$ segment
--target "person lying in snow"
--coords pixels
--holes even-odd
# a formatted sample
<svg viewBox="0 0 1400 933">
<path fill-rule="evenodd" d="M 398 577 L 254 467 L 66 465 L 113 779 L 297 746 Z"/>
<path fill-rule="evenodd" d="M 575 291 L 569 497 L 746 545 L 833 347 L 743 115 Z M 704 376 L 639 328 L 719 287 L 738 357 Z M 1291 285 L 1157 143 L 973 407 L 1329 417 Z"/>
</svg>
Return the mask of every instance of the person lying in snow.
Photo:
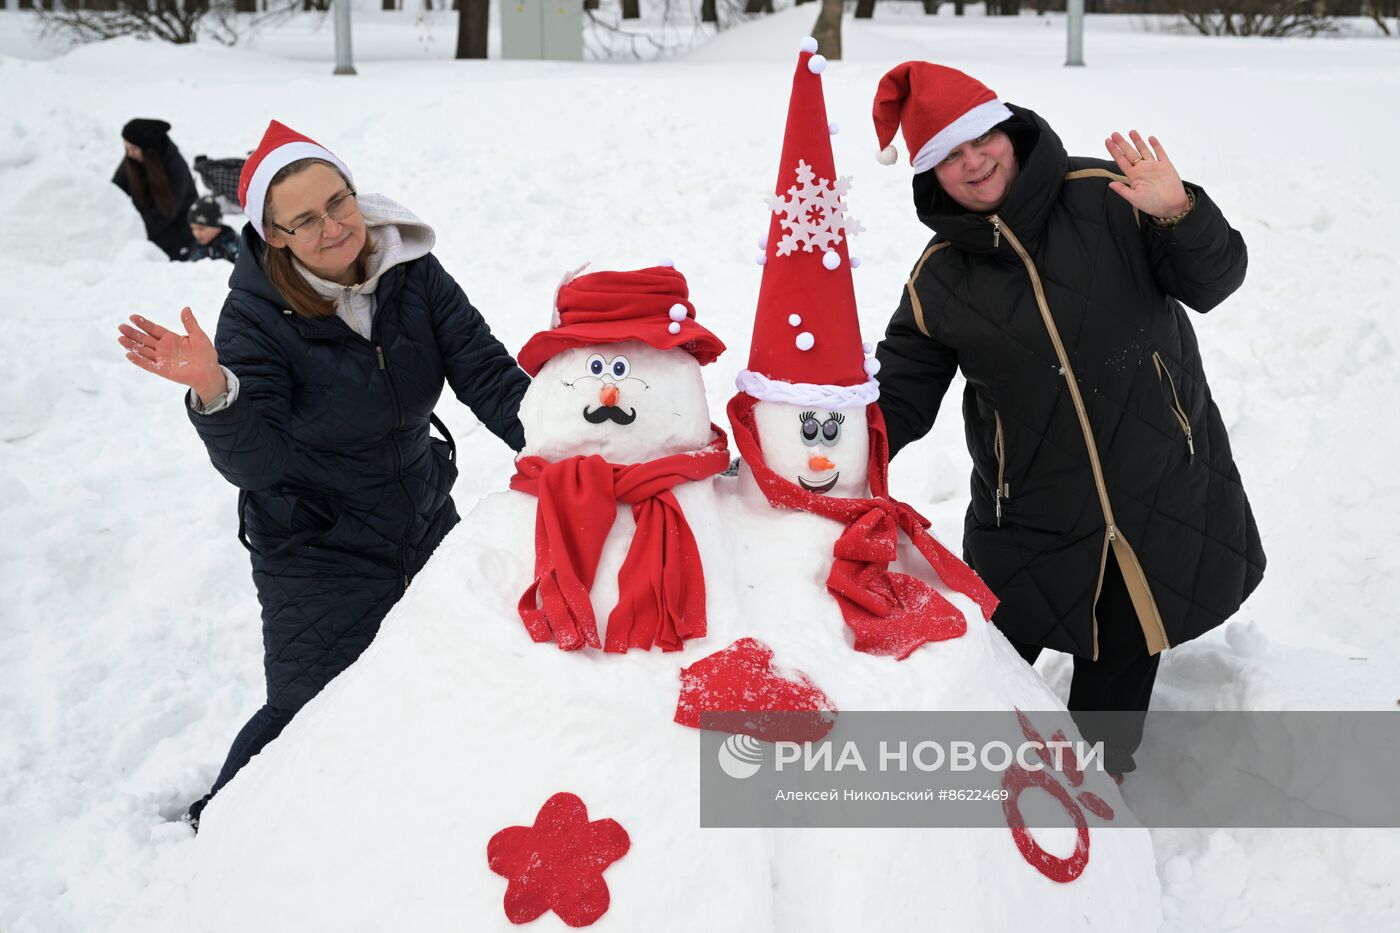
<svg viewBox="0 0 1400 933">
<path fill-rule="evenodd" d="M 235 263 L 239 253 L 239 238 L 232 228 L 222 223 L 222 212 L 214 197 L 204 197 L 192 205 L 187 215 L 191 232 L 197 243 L 184 257 L 187 261 L 196 261 L 204 259 L 222 259 Z"/>
<path fill-rule="evenodd" d="M 1184 183 L 1156 137 L 1114 135 L 1104 142 L 1113 161 L 1069 157 L 1050 125 L 1032 111 L 1002 103 L 985 85 L 957 70 L 924 62 L 905 62 L 882 77 L 874 102 L 874 122 L 886 165 L 898 158 L 890 142 L 901 127 L 914 170 L 914 209 L 935 234 L 918 259 L 877 353 L 891 456 L 929 431 L 953 376 L 961 369 L 967 381 L 963 409 L 974 472 L 964 542 L 966 558 L 1001 600 L 993 620 L 1029 663 L 1046 647 L 1076 655 L 1069 710 L 1147 710 L 1162 649 L 1198 636 L 1232 615 L 1262 579 L 1266 559 L 1221 416 L 1212 400 L 1193 329 L 1182 305 L 1208 312 L 1240 287 L 1246 271 L 1246 245 L 1201 187 Z M 1141 718 L 1134 732 L 1104 737 L 1110 770 L 1129 772 L 1141 737 Z M 1096 730 L 1080 717 L 1086 739 Z"/>
<path fill-rule="evenodd" d="M 517 411 L 529 380 L 432 253 L 436 235 L 428 225 L 387 197 L 356 193 L 349 168 L 329 151 L 274 120 L 244 170 L 239 196 L 248 220 L 213 344 L 187 307 L 181 314 L 186 336 L 135 315 L 118 338 L 132 364 L 188 387 L 188 413 L 217 470 L 239 489 L 239 538 L 249 550 L 262 613 L 268 698 L 238 734 L 211 792 L 191 807 L 188 818 L 196 828 L 202 807 L 334 677 L 353 663 L 374 638 L 382 620 L 459 517 L 450 494 L 458 470 L 455 444 L 433 412 L 445 381 L 491 432 L 516 451 L 525 443 Z M 446 438 L 432 438 L 430 423 Z"/>
</svg>

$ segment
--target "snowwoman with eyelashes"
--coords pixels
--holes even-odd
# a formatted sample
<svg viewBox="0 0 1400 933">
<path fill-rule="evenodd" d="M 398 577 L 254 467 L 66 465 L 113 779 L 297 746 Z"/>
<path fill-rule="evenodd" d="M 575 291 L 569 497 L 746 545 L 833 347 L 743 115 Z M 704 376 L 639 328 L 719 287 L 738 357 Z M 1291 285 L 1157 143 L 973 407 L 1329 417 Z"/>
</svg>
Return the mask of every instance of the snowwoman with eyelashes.
<svg viewBox="0 0 1400 933">
<path fill-rule="evenodd" d="M 892 68 L 879 83 L 873 113 L 883 163 L 896 161 L 892 138 L 901 130 L 913 169 L 914 210 L 935 235 L 917 259 L 877 353 L 891 456 L 929 432 L 954 375 L 966 377 L 963 412 L 973 472 L 963 545 L 968 559 L 1001 600 L 994 621 L 1029 663 L 1046 647 L 1075 655 L 1069 709 L 1134 711 L 1138 726 L 1104 738 L 1113 771 L 1130 772 L 1162 652 L 1224 623 L 1263 578 L 1265 555 L 1221 414 L 1212 399 L 1194 329 L 1183 306 L 1209 312 L 1242 285 L 1247 263 L 1245 244 L 1201 186 L 1183 182 L 1159 140 L 1133 132 L 1104 140 L 1111 160 L 1071 157 L 1044 118 L 1002 101 L 981 82 L 955 69 L 915 60 Z"/>
<path fill-rule="evenodd" d="M 458 469 L 455 444 L 433 413 L 445 383 L 502 442 L 517 451 L 525 442 L 517 411 L 529 381 L 431 251 L 436 237 L 429 225 L 386 197 L 356 192 L 349 168 L 329 150 L 274 121 L 243 169 L 238 192 L 249 222 L 212 343 L 187 307 L 180 316 L 187 335 L 134 315 L 119 337 L 131 363 L 188 388 L 188 413 L 216 468 L 238 489 L 239 537 L 249 551 L 262 614 L 267 700 L 238 733 L 210 793 L 189 809 L 195 828 L 206 803 L 331 680 L 353 663 L 374 639 L 383 620 L 459 517 L 450 494 Z"/>
</svg>

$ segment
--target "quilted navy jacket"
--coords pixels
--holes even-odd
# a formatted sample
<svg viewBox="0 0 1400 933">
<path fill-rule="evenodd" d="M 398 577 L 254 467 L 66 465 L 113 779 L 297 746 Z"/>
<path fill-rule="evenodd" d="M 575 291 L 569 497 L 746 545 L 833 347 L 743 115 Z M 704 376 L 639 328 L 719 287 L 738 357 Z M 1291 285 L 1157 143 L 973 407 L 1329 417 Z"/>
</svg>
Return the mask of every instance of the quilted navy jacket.
<svg viewBox="0 0 1400 933">
<path fill-rule="evenodd" d="M 263 241 L 247 226 L 216 331 L 219 360 L 239 377 L 239 398 L 228 408 L 210 415 L 189 414 L 217 470 L 240 490 L 241 524 L 256 568 L 407 580 L 416 574 L 458 517 L 449 494 L 457 473 L 453 443 L 430 436 L 430 418 L 445 383 L 494 434 L 518 451 L 523 445 L 523 429 L 515 414 L 529 381 L 461 290 L 431 253 L 389 269 L 380 280 L 370 340 L 360 336 L 338 317 L 308 319 L 291 311 L 260 269 Z"/>
<path fill-rule="evenodd" d="M 1201 313 L 1219 304 L 1243 282 L 1247 260 L 1244 242 L 1201 188 L 1189 184 L 1196 208 L 1174 228 L 1158 227 L 1107 187 L 1118 174 L 1113 162 L 1069 157 L 1051 128 L 1032 112 L 1013 107 L 1016 118 L 1009 126 L 1020 168 L 1006 201 L 992 216 L 968 214 L 942 192 L 930 171 L 915 177 L 914 196 L 920 219 L 937 232 L 917 262 L 879 350 L 881 397 L 892 452 L 929 431 L 952 377 L 961 369 L 967 381 L 963 404 L 967 443 L 974 465 L 964 543 L 968 559 L 1002 601 L 994 621 L 1019 640 L 1093 658 L 1097 649 L 1096 600 L 1110 549 L 1121 568 L 1152 652 L 1200 635 L 1232 614 L 1261 580 L 1266 558 L 1221 415 L 1213 400 L 1185 303 Z"/>
</svg>

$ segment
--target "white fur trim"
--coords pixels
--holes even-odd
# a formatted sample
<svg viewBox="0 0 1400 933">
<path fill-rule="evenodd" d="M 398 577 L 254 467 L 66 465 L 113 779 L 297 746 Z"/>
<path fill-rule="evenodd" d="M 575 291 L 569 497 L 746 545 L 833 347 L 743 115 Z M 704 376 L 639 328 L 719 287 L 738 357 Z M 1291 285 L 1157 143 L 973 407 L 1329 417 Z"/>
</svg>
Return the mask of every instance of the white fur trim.
<svg viewBox="0 0 1400 933">
<path fill-rule="evenodd" d="M 993 100 L 976 106 L 959 117 L 926 142 L 915 156 L 912 164 L 915 172 L 919 173 L 934 167 L 958 146 L 980 136 L 998 124 L 1014 115 L 1000 100 Z"/>
<path fill-rule="evenodd" d="M 772 401 L 798 405 L 809 405 L 825 407 L 831 410 L 839 410 L 861 407 L 877 400 L 879 396 L 879 383 L 874 377 L 862 384 L 851 386 L 822 385 L 803 383 L 791 383 L 770 379 L 756 372 L 746 369 L 741 371 L 736 378 L 736 389 L 762 401 Z"/>
<path fill-rule="evenodd" d="M 887 166 L 895 164 L 898 159 L 898 152 L 892 143 L 879 151 L 876 157 L 879 163 Z"/>
<path fill-rule="evenodd" d="M 353 177 L 347 166 L 327 149 L 315 143 L 304 141 L 295 141 L 278 147 L 267 154 L 258 165 L 250 181 L 246 194 L 245 215 L 261 238 L 267 240 L 262 221 L 267 190 L 271 181 L 278 171 L 295 161 L 310 158 L 322 159 L 337 167 L 353 187 Z"/>
</svg>

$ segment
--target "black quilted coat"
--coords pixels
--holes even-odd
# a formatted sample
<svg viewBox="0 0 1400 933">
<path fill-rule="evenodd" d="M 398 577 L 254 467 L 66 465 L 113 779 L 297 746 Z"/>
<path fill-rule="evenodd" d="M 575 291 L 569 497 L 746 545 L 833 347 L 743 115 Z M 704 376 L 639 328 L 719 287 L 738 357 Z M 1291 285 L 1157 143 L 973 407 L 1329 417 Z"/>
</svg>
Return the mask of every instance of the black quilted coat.
<svg viewBox="0 0 1400 933">
<path fill-rule="evenodd" d="M 914 197 L 921 221 L 937 232 L 917 263 L 879 349 L 881 397 L 892 452 L 929 431 L 952 378 L 960 368 L 967 380 L 963 403 L 966 438 L 974 464 L 964 538 L 965 556 L 1002 600 L 994 621 L 1012 638 L 1094 659 L 1098 651 L 1094 606 L 1110 549 L 1123 570 L 1150 652 L 1196 637 L 1232 615 L 1261 579 L 1266 559 L 1220 414 L 1212 399 L 1193 330 L 1182 304 L 1205 313 L 1240 286 L 1247 266 L 1244 242 L 1201 188 L 1191 185 L 1195 210 L 1175 227 L 1161 229 L 1107 187 L 1118 171 L 1112 162 L 1068 157 L 1058 137 L 1037 115 L 1013 106 L 1014 119 L 1005 125 L 1015 145 L 1020 170 L 1004 205 L 990 217 L 967 213 L 946 197 L 930 170 L 915 177 Z"/>
<path fill-rule="evenodd" d="M 430 419 L 445 382 L 491 431 L 516 450 L 523 446 L 523 430 L 515 414 L 529 381 L 458 286 L 430 253 L 387 270 L 379 281 L 371 339 L 365 340 L 337 317 L 307 319 L 291 312 L 259 267 L 263 243 L 248 226 L 217 328 L 216 344 L 221 362 L 239 377 L 237 401 L 221 412 L 189 415 L 219 472 L 239 489 L 240 533 L 249 549 L 263 614 L 269 705 L 295 710 L 357 656 L 375 636 L 380 621 L 459 517 L 449 494 L 457 474 L 453 444 L 430 436 Z"/>
</svg>

